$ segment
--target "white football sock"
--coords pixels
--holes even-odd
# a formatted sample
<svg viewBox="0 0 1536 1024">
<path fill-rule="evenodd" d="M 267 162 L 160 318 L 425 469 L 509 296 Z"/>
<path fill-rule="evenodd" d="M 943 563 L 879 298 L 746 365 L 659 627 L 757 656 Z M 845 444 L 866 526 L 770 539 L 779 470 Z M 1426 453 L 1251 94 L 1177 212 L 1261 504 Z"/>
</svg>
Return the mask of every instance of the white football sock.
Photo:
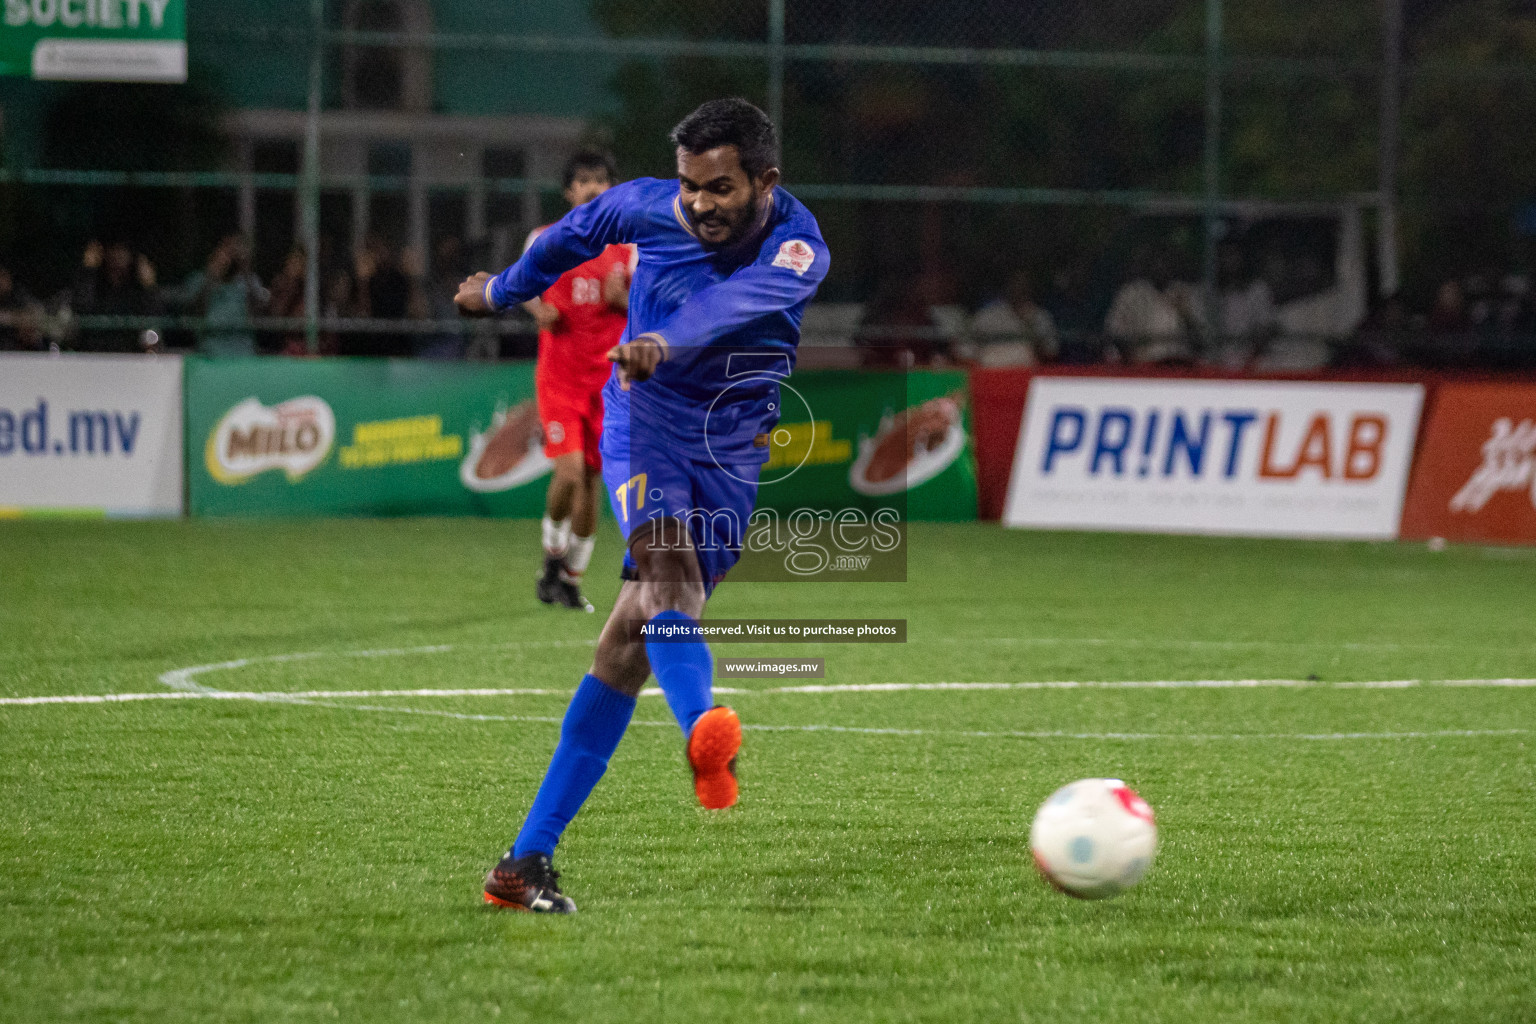
<svg viewBox="0 0 1536 1024">
<path fill-rule="evenodd" d="M 545 552 L 554 557 L 560 556 L 567 550 L 570 540 L 570 519 L 557 522 L 546 515 L 542 520 L 542 541 Z"/>
<path fill-rule="evenodd" d="M 585 572 L 590 562 L 595 544 L 595 536 L 588 537 L 572 536 L 565 557 L 566 569 L 571 576 L 580 576 Z"/>
</svg>

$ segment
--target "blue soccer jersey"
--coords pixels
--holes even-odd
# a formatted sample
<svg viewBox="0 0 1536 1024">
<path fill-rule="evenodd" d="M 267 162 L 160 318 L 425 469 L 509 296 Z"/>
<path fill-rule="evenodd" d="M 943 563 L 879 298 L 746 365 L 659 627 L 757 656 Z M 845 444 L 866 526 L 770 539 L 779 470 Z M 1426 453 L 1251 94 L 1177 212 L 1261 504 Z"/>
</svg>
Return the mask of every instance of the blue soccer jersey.
<svg viewBox="0 0 1536 1024">
<path fill-rule="evenodd" d="M 696 236 L 683 209 L 677 180 L 639 179 L 615 187 L 574 210 L 540 235 L 520 260 L 489 283 L 486 295 L 498 310 L 537 296 L 565 271 L 594 257 L 611 243 L 635 243 L 640 255 L 632 281 L 625 341 L 648 333 L 663 337 L 669 354 L 650 379 L 622 390 L 614 373 L 605 388 L 602 452 L 610 499 L 626 537 L 636 523 L 664 514 L 689 523 L 708 588 L 737 560 L 743 528 L 755 502 L 757 474 L 770 455 L 769 435 L 779 418 L 779 383 L 793 370 L 803 311 L 829 268 L 830 258 L 813 215 L 783 189 L 775 189 L 746 238 L 725 250 L 706 247 Z M 734 531 L 719 526 L 727 518 L 737 521 Z"/>
<path fill-rule="evenodd" d="M 764 462 L 768 455 L 757 439 L 777 421 L 777 391 L 774 382 L 792 371 L 803 311 L 829 267 L 829 256 L 813 215 L 783 189 L 775 189 L 757 230 L 729 250 L 707 249 L 693 233 L 681 204 L 676 180 L 639 179 L 615 187 L 574 210 L 541 234 L 520 260 L 492 281 L 487 293 L 495 306 L 502 309 L 537 295 L 566 270 L 589 259 L 611 243 L 634 243 L 640 258 L 632 280 L 626 341 L 650 332 L 666 340 L 671 354 L 651 379 L 621 393 L 611 379 L 605 395 L 605 423 L 616 425 L 632 419 L 665 430 L 670 443 L 704 461 Z"/>
</svg>

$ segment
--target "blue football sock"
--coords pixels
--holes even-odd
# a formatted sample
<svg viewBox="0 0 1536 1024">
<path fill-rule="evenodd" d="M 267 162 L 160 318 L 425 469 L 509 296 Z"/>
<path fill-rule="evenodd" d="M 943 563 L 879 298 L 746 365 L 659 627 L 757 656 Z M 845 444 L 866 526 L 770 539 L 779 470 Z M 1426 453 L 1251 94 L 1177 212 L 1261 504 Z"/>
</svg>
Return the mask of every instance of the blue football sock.
<svg viewBox="0 0 1536 1024">
<path fill-rule="evenodd" d="M 713 706 L 712 687 L 713 662 L 708 646 L 702 639 L 674 640 L 654 639 L 645 642 L 648 660 L 668 703 L 685 737 L 689 735 L 696 720 Z M 680 611 L 670 610 L 656 615 L 649 623 L 654 628 L 664 626 L 697 630 L 698 622 Z"/>
<path fill-rule="evenodd" d="M 560 739 L 528 815 L 511 851 L 515 858 L 536 852 L 552 855 L 562 833 L 601 778 L 632 717 L 636 700 L 613 689 L 589 673 L 581 682 L 563 720 Z"/>
</svg>

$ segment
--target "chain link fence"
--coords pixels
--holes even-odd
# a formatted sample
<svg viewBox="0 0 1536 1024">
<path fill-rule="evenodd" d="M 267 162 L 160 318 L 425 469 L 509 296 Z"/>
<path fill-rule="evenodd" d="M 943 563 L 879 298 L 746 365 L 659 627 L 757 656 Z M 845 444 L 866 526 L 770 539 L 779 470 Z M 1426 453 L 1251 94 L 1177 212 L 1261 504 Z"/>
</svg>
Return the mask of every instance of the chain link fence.
<svg viewBox="0 0 1536 1024">
<path fill-rule="evenodd" d="M 835 257 L 806 341 L 836 348 L 895 334 L 931 341 L 939 356 L 987 358 L 977 313 L 1007 305 L 1016 335 L 1034 307 L 1049 314 L 1052 338 L 1032 338 L 1029 358 L 1139 358 L 1159 300 L 1187 336 L 1179 358 L 1302 366 L 1330 360 L 1529 363 L 1536 318 L 1527 290 L 1536 222 L 1536 136 L 1525 125 L 1536 91 L 1536 5 L 1526 0 L 1336 0 L 1326 11 L 1282 0 L 923 1 L 693 0 L 519 0 L 231 0 L 189 8 L 190 83 L 159 86 L 0 81 L 5 151 L 0 184 L 0 345 L 128 349 L 153 344 L 227 350 L 523 357 L 534 351 L 530 323 L 467 327 L 452 314 L 451 287 L 464 272 L 509 263 L 528 230 L 561 214 L 559 167 L 582 144 L 610 147 L 624 176 L 671 174 L 666 130 L 704 98 L 737 93 L 765 106 L 782 125 L 786 186 L 816 211 Z M 1137 306 L 1127 286 L 1145 281 L 1152 305 Z"/>
</svg>

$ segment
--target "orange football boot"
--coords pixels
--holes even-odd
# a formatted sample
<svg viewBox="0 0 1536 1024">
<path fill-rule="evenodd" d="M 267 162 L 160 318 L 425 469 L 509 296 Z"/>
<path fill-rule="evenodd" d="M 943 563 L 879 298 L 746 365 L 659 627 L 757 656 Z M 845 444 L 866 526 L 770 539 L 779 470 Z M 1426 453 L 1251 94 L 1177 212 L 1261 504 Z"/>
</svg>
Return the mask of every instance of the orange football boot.
<svg viewBox="0 0 1536 1024">
<path fill-rule="evenodd" d="M 742 739 L 741 723 L 735 712 L 729 707 L 717 706 L 698 717 L 687 742 L 687 754 L 694 776 L 695 793 L 704 808 L 714 810 L 729 808 L 738 801 L 738 787 L 735 766 Z"/>
</svg>

